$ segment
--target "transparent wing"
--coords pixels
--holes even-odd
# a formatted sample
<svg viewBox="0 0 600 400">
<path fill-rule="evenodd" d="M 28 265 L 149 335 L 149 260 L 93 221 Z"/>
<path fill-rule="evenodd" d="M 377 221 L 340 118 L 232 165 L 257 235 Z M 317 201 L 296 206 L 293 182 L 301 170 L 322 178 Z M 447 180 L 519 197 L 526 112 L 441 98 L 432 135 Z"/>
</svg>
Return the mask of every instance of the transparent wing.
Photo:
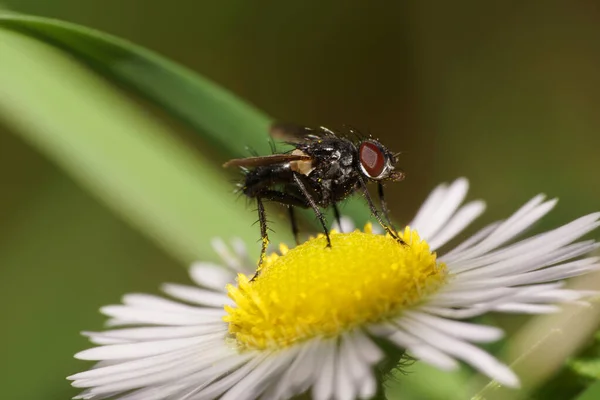
<svg viewBox="0 0 600 400">
<path fill-rule="evenodd" d="M 289 123 L 277 122 L 272 125 L 269 133 L 272 138 L 276 140 L 291 143 L 297 143 L 309 140 L 318 139 L 322 137 L 336 137 L 335 133 L 329 129 L 324 127 L 312 128 L 293 123 Z"/>
<path fill-rule="evenodd" d="M 309 155 L 281 154 L 274 154 L 265 156 L 251 157 L 235 159 L 230 160 L 223 164 L 223 167 L 252 167 L 263 166 L 286 163 L 286 162 L 303 160 L 304 161 L 308 161 L 312 159 Z"/>
</svg>

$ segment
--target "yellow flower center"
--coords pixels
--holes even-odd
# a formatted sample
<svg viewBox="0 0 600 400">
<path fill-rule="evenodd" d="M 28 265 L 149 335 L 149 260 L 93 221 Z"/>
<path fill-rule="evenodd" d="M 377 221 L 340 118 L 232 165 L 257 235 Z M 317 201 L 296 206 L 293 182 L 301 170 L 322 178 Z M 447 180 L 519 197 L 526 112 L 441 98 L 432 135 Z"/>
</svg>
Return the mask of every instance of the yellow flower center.
<svg viewBox="0 0 600 400">
<path fill-rule="evenodd" d="M 372 234 L 370 224 L 364 230 L 346 234 L 331 232 L 331 248 L 326 248 L 326 240 L 322 235 L 290 250 L 284 244 L 280 247 L 282 255 L 274 254 L 266 257 L 258 277 L 252 281 L 242 273 L 238 277 L 238 286 L 228 285 L 228 295 L 237 305 L 233 307 L 225 306 L 227 314 L 223 319 L 229 323 L 229 333 L 241 349 L 278 349 L 316 337 L 333 337 L 367 323 L 377 323 L 397 316 L 405 309 L 416 305 L 446 282 L 447 274 L 445 264 L 436 262 L 436 254 L 430 252 L 428 244 L 420 239 L 417 233 L 407 228 L 400 236 L 407 244 L 403 245 L 389 236 Z"/>
</svg>

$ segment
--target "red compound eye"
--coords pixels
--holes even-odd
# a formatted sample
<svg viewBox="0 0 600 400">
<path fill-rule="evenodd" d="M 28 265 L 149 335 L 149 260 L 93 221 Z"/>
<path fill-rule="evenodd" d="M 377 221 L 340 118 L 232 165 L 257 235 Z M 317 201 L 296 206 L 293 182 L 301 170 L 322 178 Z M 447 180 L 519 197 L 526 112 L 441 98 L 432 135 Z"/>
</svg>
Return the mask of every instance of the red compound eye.
<svg viewBox="0 0 600 400">
<path fill-rule="evenodd" d="M 386 163 L 385 155 L 381 147 L 374 143 L 369 141 L 364 141 L 359 148 L 359 160 L 364 173 L 371 178 L 380 178 L 385 169 Z"/>
</svg>

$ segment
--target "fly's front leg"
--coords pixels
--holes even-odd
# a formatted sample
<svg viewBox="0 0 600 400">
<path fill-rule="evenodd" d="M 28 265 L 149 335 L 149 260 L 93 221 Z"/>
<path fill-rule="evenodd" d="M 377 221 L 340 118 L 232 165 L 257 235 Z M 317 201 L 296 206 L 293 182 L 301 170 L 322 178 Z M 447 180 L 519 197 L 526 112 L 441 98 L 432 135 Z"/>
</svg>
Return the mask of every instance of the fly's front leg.
<svg viewBox="0 0 600 400">
<path fill-rule="evenodd" d="M 359 181 L 363 190 L 366 199 L 371 212 L 377 220 L 379 224 L 383 227 L 386 232 L 387 233 L 401 244 L 405 245 L 406 243 L 399 236 L 393 227 L 385 223 L 381 217 L 370 195 L 365 181 L 361 178 L 359 178 Z"/>
<path fill-rule="evenodd" d="M 392 222 L 391 222 L 389 210 L 387 206 L 387 204 L 384 197 L 384 190 L 382 182 L 378 182 L 378 193 L 382 210 L 384 217 L 386 220 L 388 224 L 394 232 L 397 232 Z"/>
<path fill-rule="evenodd" d="M 315 213 L 321 224 L 325 233 L 327 241 L 327 247 L 331 247 L 331 241 L 325 218 L 318 206 L 308 191 L 305 185 L 302 181 L 298 175 L 298 173 L 294 172 L 293 177 L 295 182 L 308 203 Z"/>
</svg>

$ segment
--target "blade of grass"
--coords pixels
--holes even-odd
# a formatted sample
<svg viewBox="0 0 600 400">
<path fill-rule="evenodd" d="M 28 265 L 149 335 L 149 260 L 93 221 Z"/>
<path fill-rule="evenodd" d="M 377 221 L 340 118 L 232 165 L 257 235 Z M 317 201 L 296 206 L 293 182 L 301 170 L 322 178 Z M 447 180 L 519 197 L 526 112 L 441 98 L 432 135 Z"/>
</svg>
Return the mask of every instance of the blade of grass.
<svg viewBox="0 0 600 400">
<path fill-rule="evenodd" d="M 0 13 L 0 25 L 38 38 L 43 41 L 57 46 L 102 73 L 153 101 L 175 116 L 188 124 L 229 155 L 245 155 L 245 145 L 262 152 L 269 151 L 267 135 L 270 118 L 265 114 L 214 83 L 182 66 L 138 45 L 102 32 L 67 22 L 47 18 L 8 13 Z"/>
<path fill-rule="evenodd" d="M 81 185 L 103 200 L 122 216 L 155 240 L 176 258 L 187 263 L 194 259 L 211 257 L 209 238 L 215 236 L 229 237 L 238 235 L 253 244 L 257 237 L 257 230 L 252 226 L 255 216 L 233 195 L 230 183 L 222 179 L 217 170 L 201 160 L 191 150 L 175 139 L 162 127 L 88 71 L 56 49 L 20 33 L 0 28 L 0 118 L 26 140 L 60 166 Z"/>
<path fill-rule="evenodd" d="M 208 140 L 226 157 L 239 157 L 247 154 L 246 147 L 250 147 L 262 154 L 269 153 L 267 131 L 272 119 L 264 113 L 207 79 L 180 65 L 167 59 L 156 53 L 127 41 L 102 32 L 67 22 L 46 18 L 5 12 L 0 14 L 0 26 L 18 31 L 59 47 L 82 62 L 157 104 L 178 119 L 186 123 Z M 361 198 L 349 199 L 344 208 L 344 213 L 350 216 L 360 225 L 369 220 L 369 214 Z"/>
</svg>

